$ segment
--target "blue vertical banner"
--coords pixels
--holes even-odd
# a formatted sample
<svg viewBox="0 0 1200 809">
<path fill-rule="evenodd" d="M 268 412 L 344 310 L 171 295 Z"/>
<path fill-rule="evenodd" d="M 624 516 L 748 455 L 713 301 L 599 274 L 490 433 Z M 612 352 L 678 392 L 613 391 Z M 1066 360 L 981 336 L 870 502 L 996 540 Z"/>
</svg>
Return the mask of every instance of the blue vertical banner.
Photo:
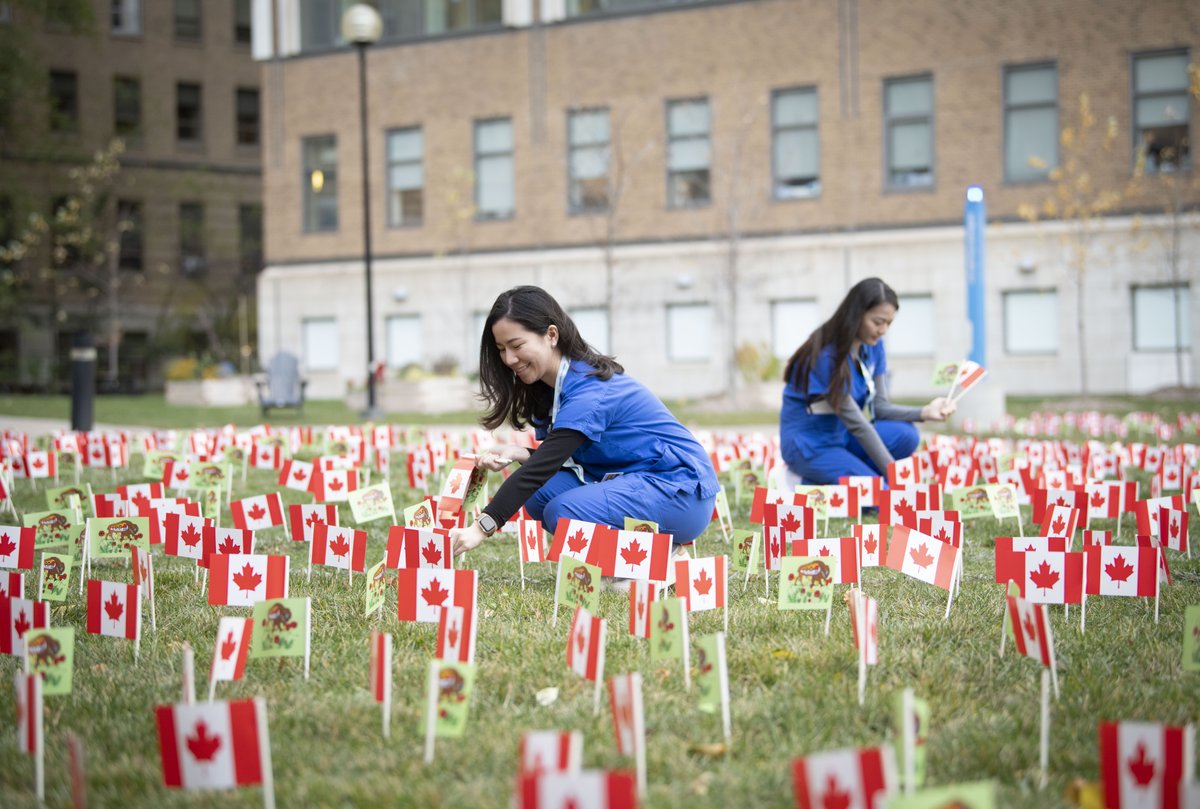
<svg viewBox="0 0 1200 809">
<path fill-rule="evenodd" d="M 979 186 L 969 186 L 967 190 L 964 217 L 965 265 L 967 300 L 967 315 L 972 327 L 972 342 L 968 359 L 986 368 L 986 330 L 984 245 L 986 221 L 986 211 L 983 189 Z"/>
</svg>

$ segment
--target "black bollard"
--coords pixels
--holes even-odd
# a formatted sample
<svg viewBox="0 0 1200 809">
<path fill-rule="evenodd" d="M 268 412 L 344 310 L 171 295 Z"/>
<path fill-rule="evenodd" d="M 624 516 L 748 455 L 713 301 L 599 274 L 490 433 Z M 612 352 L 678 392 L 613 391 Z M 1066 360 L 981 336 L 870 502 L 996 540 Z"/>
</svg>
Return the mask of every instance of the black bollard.
<svg viewBox="0 0 1200 809">
<path fill-rule="evenodd" d="M 79 332 L 74 335 L 70 352 L 71 368 L 71 427 L 73 431 L 89 431 L 93 428 L 94 414 L 96 353 L 91 334 L 87 332 Z"/>
</svg>

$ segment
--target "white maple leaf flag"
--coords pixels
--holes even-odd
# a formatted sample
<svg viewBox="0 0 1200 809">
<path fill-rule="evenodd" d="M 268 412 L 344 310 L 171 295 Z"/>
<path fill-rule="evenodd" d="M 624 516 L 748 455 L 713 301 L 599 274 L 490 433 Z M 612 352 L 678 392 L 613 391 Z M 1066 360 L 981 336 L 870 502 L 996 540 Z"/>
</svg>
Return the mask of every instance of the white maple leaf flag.
<svg viewBox="0 0 1200 809">
<path fill-rule="evenodd" d="M 1100 769 L 1105 805 L 1110 809 L 1140 809 L 1144 807 L 1187 807 L 1185 792 L 1193 764 L 1191 757 L 1194 735 L 1191 727 L 1178 727 L 1148 722 L 1123 721 L 1099 723 L 1099 749 Z"/>
<path fill-rule="evenodd" d="M 886 565 L 911 577 L 947 590 L 951 587 L 958 558 L 959 548 L 903 526 L 892 526 Z"/>
<path fill-rule="evenodd" d="M 649 639 L 652 623 L 650 606 L 657 594 L 659 585 L 653 582 L 635 580 L 630 583 L 629 622 L 629 632 L 631 636 Z"/>
<path fill-rule="evenodd" d="M 290 504 L 289 509 L 289 519 L 291 539 L 298 542 L 312 542 L 314 528 L 320 524 L 335 526 L 339 524 L 337 504 Z"/>
<path fill-rule="evenodd" d="M 519 785 L 518 805 L 524 809 L 633 809 L 637 806 L 636 781 L 634 773 L 621 771 L 582 770 L 575 772 L 547 772 L 522 776 Z"/>
<path fill-rule="evenodd" d="M 309 492 L 314 470 L 313 463 L 292 459 L 283 461 L 279 468 L 280 472 L 277 480 L 277 484 L 293 490 Z"/>
<path fill-rule="evenodd" d="M 263 783 L 263 772 L 270 767 L 269 743 L 263 736 L 266 726 L 265 703 L 259 700 L 183 703 L 156 706 L 155 712 L 164 783 L 167 787 L 191 789 L 224 789 Z"/>
<path fill-rule="evenodd" d="M 279 493 L 275 492 L 232 501 L 228 504 L 234 527 L 251 530 L 263 530 L 284 524 L 284 514 L 282 501 Z"/>
<path fill-rule="evenodd" d="M 727 556 L 722 556 L 681 560 L 675 561 L 676 575 L 676 594 L 683 599 L 685 608 L 690 612 L 694 612 L 726 608 L 727 578 Z"/>
<path fill-rule="evenodd" d="M 568 667 L 585 679 L 594 682 L 603 678 L 604 660 L 607 626 L 607 621 L 597 616 L 592 615 L 582 607 L 577 606 L 567 639 L 566 659 Z"/>
<path fill-rule="evenodd" d="M 799 809 L 825 809 L 836 806 L 840 809 L 874 809 L 884 803 L 882 799 L 895 793 L 898 780 L 894 749 L 889 744 L 881 747 L 861 749 L 845 749 L 817 753 L 795 760 L 793 767 L 795 795 Z"/>
<path fill-rule="evenodd" d="M 215 606 L 222 605 L 252 607 L 261 600 L 288 598 L 289 571 L 290 557 L 285 555 L 247 554 L 227 554 L 217 553 L 210 557 L 210 571 L 208 603 Z"/>
<path fill-rule="evenodd" d="M 548 772 L 576 772 L 581 768 L 582 758 L 583 736 L 580 731 L 539 730 L 526 732 L 519 738 L 519 775 L 535 775 Z"/>
<path fill-rule="evenodd" d="M 254 619 L 231 616 L 222 616 L 219 622 L 210 672 L 210 683 L 242 679 L 251 641 Z"/>
</svg>

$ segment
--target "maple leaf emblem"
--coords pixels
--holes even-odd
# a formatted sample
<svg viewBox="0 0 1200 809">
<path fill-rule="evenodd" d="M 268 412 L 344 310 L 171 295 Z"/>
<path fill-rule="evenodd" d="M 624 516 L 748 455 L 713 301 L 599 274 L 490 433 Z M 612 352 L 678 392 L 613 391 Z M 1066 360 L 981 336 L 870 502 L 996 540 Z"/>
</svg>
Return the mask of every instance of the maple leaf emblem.
<svg viewBox="0 0 1200 809">
<path fill-rule="evenodd" d="M 906 500 L 902 500 L 892 508 L 903 520 L 910 520 L 915 514 L 915 508 Z"/>
<path fill-rule="evenodd" d="M 309 527 L 313 527 L 317 525 L 323 525 L 327 523 L 315 512 L 312 512 L 305 522 Z"/>
<path fill-rule="evenodd" d="M 1055 505 L 1065 507 L 1068 505 L 1064 498 L 1061 496 L 1059 496 L 1056 501 Z"/>
<path fill-rule="evenodd" d="M 948 483 L 952 486 L 960 486 L 962 482 L 962 477 L 956 473 L 948 477 Z"/>
<path fill-rule="evenodd" d="M 1028 637 L 1032 640 L 1036 638 L 1037 634 L 1036 624 L 1031 614 L 1027 614 L 1023 622 L 1023 627 Z"/>
<path fill-rule="evenodd" d="M 706 569 L 702 568 L 699 575 L 692 583 L 693 588 L 701 595 L 708 595 L 714 581 L 708 577 Z"/>
<path fill-rule="evenodd" d="M 257 503 L 245 512 L 252 520 L 257 521 L 262 519 L 268 512 L 259 504 Z"/>
<path fill-rule="evenodd" d="M 900 468 L 897 473 L 897 476 L 902 480 L 907 479 L 911 474 L 911 470 L 906 466 Z"/>
<path fill-rule="evenodd" d="M 1146 786 L 1153 780 L 1155 773 L 1154 759 L 1147 759 L 1144 743 L 1139 742 L 1137 746 L 1137 756 L 1128 760 L 1129 768 L 1138 786 Z"/>
<path fill-rule="evenodd" d="M 829 499 L 829 505 L 835 508 L 839 508 L 844 502 L 844 500 L 841 496 L 839 492 L 834 492 Z"/>
<path fill-rule="evenodd" d="M 1091 507 L 1100 508 L 1106 503 L 1106 497 L 1099 491 L 1095 491 L 1090 500 Z"/>
<path fill-rule="evenodd" d="M 237 585 L 240 590 L 251 591 L 256 590 L 262 581 L 262 576 L 254 571 L 254 569 L 250 563 L 246 563 L 240 572 L 234 574 L 232 578 L 233 582 Z"/>
<path fill-rule="evenodd" d="M 31 624 L 26 617 L 23 608 L 18 615 L 13 625 L 18 638 L 23 637 L 25 633 L 31 626 Z"/>
<path fill-rule="evenodd" d="M 462 488 L 465 482 L 464 476 L 461 472 L 457 472 L 452 475 L 448 482 L 449 493 L 453 494 L 459 492 Z"/>
<path fill-rule="evenodd" d="M 181 468 L 175 472 L 174 476 L 176 480 L 181 481 L 185 481 L 189 478 L 189 474 L 186 468 Z"/>
<path fill-rule="evenodd" d="M 1172 538 L 1177 538 L 1180 530 L 1180 525 L 1178 521 L 1172 520 L 1170 523 L 1169 532 Z"/>
<path fill-rule="evenodd" d="M 449 595 L 449 590 L 442 588 L 438 579 L 434 579 L 429 586 L 421 590 L 421 594 L 426 603 L 433 607 L 438 607 L 442 606 Z"/>
<path fill-rule="evenodd" d="M 826 790 L 822 797 L 822 805 L 824 809 L 848 809 L 851 804 L 852 797 L 848 791 L 841 789 L 837 779 L 833 773 L 828 773 L 826 781 Z"/>
<path fill-rule="evenodd" d="M 184 531 L 180 532 L 180 538 L 188 547 L 195 547 L 201 538 L 201 534 L 197 531 L 193 525 L 189 525 Z"/>
<path fill-rule="evenodd" d="M 422 550 L 422 555 L 426 561 L 432 565 L 436 565 L 440 564 L 442 558 L 442 554 L 437 548 L 432 539 Z"/>
<path fill-rule="evenodd" d="M 587 641 L 586 632 L 582 624 L 581 624 L 576 634 L 576 644 L 579 653 L 583 653 Z"/>
<path fill-rule="evenodd" d="M 239 552 L 240 548 L 239 544 L 235 542 L 232 537 L 226 536 L 217 550 L 218 553 L 227 554 L 231 554 Z"/>
<path fill-rule="evenodd" d="M 868 493 L 869 489 L 869 484 L 860 484 L 858 487 L 861 496 L 865 497 Z"/>
<path fill-rule="evenodd" d="M 934 558 L 929 552 L 926 544 L 922 543 L 919 547 L 911 550 L 910 555 L 914 563 L 919 567 L 926 568 L 933 562 Z"/>
<path fill-rule="evenodd" d="M 1052 570 L 1047 561 L 1043 561 L 1041 565 L 1035 570 L 1031 572 L 1029 577 L 1031 582 L 1040 589 L 1044 591 L 1052 588 L 1056 585 L 1060 578 L 1060 574 L 1056 571 Z"/>
<path fill-rule="evenodd" d="M 299 468 L 292 471 L 292 477 L 298 481 L 304 480 L 307 476 L 308 473 L 304 470 Z"/>
<path fill-rule="evenodd" d="M 781 519 L 779 524 L 780 528 L 788 534 L 796 532 L 800 529 L 801 525 L 800 521 L 793 513 L 788 513 Z"/>
<path fill-rule="evenodd" d="M 149 507 L 149 499 L 143 494 L 138 493 L 131 501 L 136 505 L 139 511 L 142 511 Z"/>
<path fill-rule="evenodd" d="M 222 642 L 220 652 L 221 656 L 223 660 L 229 660 L 238 647 L 234 635 L 231 631 L 226 640 Z"/>
<path fill-rule="evenodd" d="M 874 534 L 870 534 L 863 542 L 863 549 L 869 554 L 874 554 L 878 546 L 878 542 Z"/>
<path fill-rule="evenodd" d="M 113 592 L 108 601 L 104 603 L 104 609 L 109 618 L 115 622 L 120 620 L 124 610 L 124 605 L 122 601 L 118 599 L 116 592 Z"/>
<path fill-rule="evenodd" d="M 339 533 L 336 538 L 328 542 L 328 547 L 335 557 L 343 557 L 349 552 L 350 546 L 343 535 Z"/>
<path fill-rule="evenodd" d="M 205 721 L 199 720 L 194 728 L 193 735 L 186 737 L 187 747 L 194 758 L 199 761 L 211 761 L 220 747 L 221 741 L 220 736 L 209 736 Z"/>
<path fill-rule="evenodd" d="M 0 556 L 6 557 L 12 554 L 17 548 L 16 542 L 15 544 L 6 532 L 5 534 L 0 535 Z"/>
<path fill-rule="evenodd" d="M 456 622 L 449 626 L 447 633 L 447 639 L 449 646 L 456 648 L 459 634 Z"/>
<path fill-rule="evenodd" d="M 640 548 L 639 542 L 635 539 L 629 546 L 621 551 L 621 555 L 624 561 L 630 566 L 637 566 L 644 562 L 647 556 L 647 552 Z"/>
<path fill-rule="evenodd" d="M 637 613 L 639 620 L 644 615 L 646 603 L 643 597 L 639 596 L 637 600 Z M 1200 634 L 1200 627 L 1197 628 L 1197 633 Z"/>
<path fill-rule="evenodd" d="M 1050 527 L 1056 534 L 1062 532 L 1066 527 L 1066 523 L 1062 520 L 1061 515 L 1054 520 Z"/>
<path fill-rule="evenodd" d="M 1129 565 L 1121 555 L 1117 555 L 1113 562 L 1105 566 L 1105 570 L 1109 576 L 1113 581 L 1122 582 L 1127 581 L 1134 570 L 1133 566 Z"/>
<path fill-rule="evenodd" d="M 335 478 L 328 483 L 328 488 L 335 492 L 339 491 L 343 488 L 344 484 L 340 478 Z"/>
<path fill-rule="evenodd" d="M 567 542 L 567 546 L 571 552 L 576 553 L 582 552 L 587 546 L 590 540 L 585 535 L 582 529 L 579 529 L 575 535 L 568 537 Z"/>
<path fill-rule="evenodd" d="M 532 551 L 536 546 L 536 533 L 532 530 L 526 532 L 526 542 L 528 546 Z"/>
</svg>

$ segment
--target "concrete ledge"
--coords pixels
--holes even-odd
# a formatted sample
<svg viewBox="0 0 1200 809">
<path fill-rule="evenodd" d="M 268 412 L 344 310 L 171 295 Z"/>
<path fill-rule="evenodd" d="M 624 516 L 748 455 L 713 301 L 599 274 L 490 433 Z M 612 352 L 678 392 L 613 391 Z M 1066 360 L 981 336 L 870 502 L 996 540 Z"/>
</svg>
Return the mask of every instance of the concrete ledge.
<svg viewBox="0 0 1200 809">
<path fill-rule="evenodd" d="M 199 406 L 222 407 L 242 406 L 257 402 L 257 395 L 253 379 L 249 377 L 240 376 L 227 378 L 196 380 L 168 380 L 165 384 L 165 397 L 167 405 L 180 406 Z"/>
<path fill-rule="evenodd" d="M 477 406 L 475 385 L 465 377 L 447 376 L 443 377 L 432 377 L 416 380 L 384 380 L 376 389 L 378 408 L 385 412 L 408 412 L 432 414 L 472 410 Z M 366 406 L 366 390 L 355 390 L 346 395 L 345 403 L 351 410 L 362 411 Z"/>
</svg>

